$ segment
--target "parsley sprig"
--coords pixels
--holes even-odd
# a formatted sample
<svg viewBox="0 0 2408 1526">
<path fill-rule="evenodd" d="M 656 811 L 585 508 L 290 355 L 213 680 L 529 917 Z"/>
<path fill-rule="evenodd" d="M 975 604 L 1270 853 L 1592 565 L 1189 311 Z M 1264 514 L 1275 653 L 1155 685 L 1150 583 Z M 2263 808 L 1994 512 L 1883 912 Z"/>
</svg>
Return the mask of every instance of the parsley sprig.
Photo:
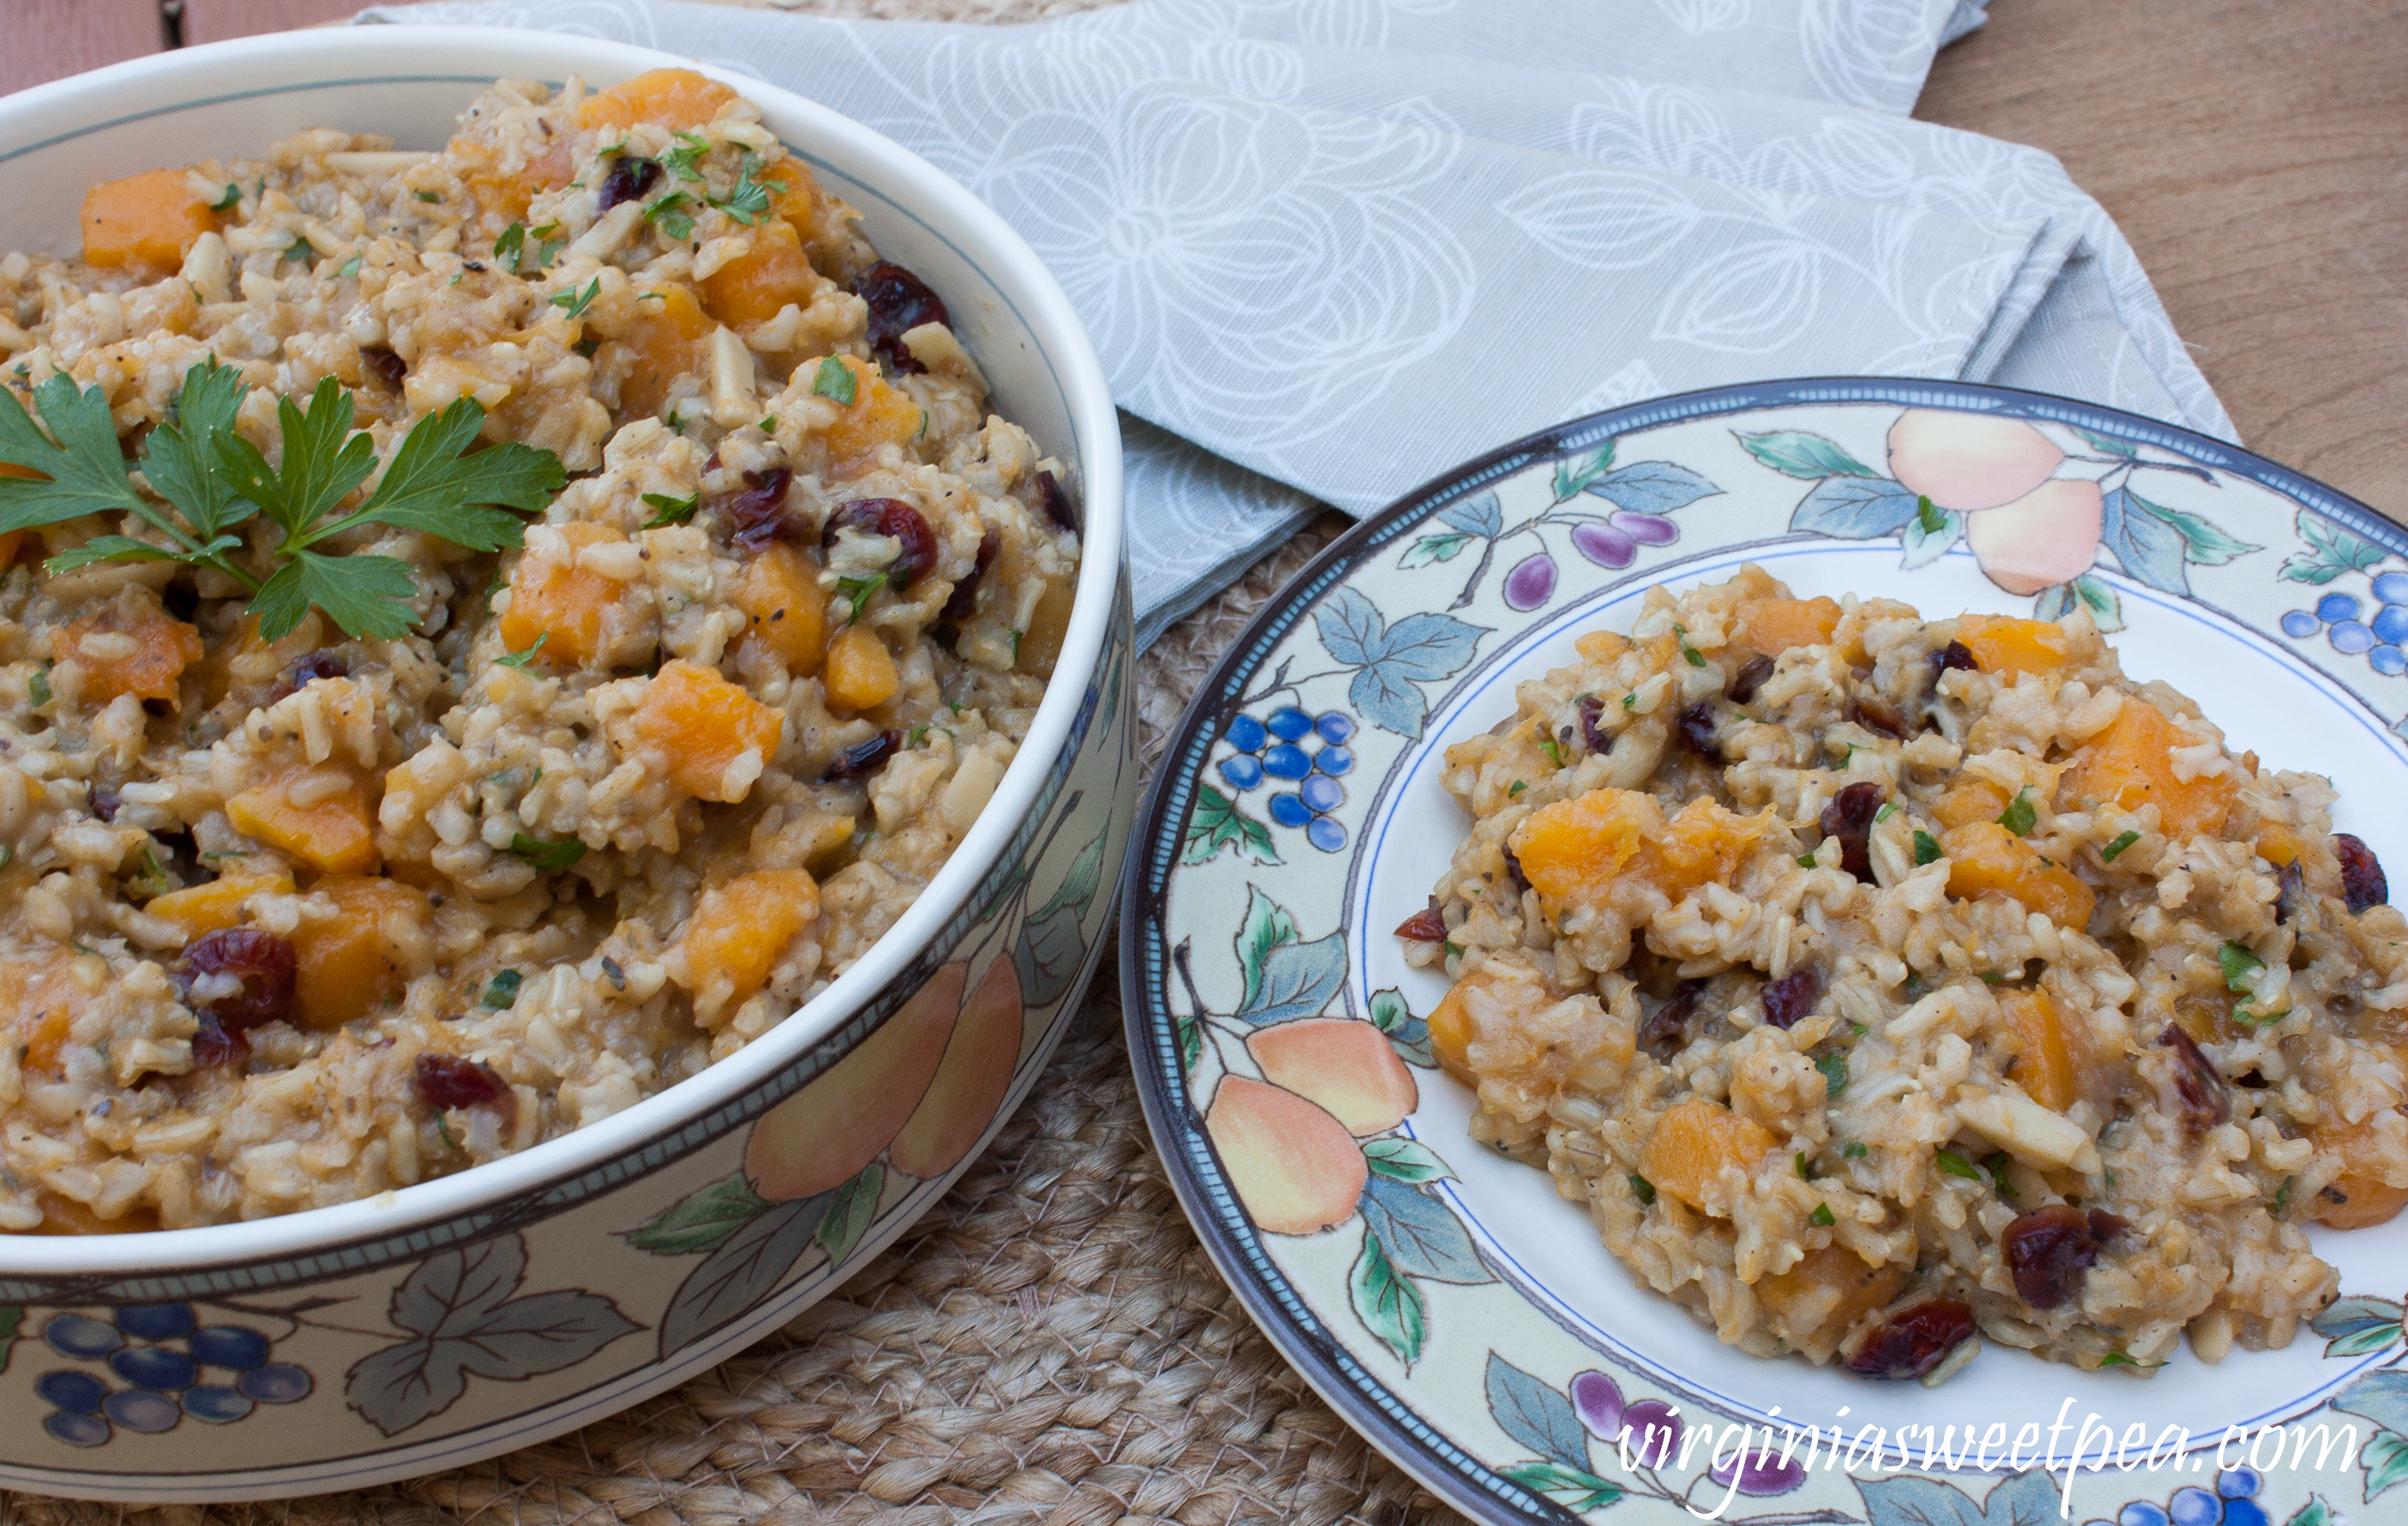
<svg viewBox="0 0 2408 1526">
<path fill-rule="evenodd" d="M 14 395 L 0 390 L 0 460 L 41 474 L 41 480 L 0 477 L 0 531 L 34 528 L 97 513 L 130 513 L 165 538 L 165 544 L 117 533 L 99 536 L 45 564 L 54 573 L 103 562 L 165 561 L 212 569 L 248 591 L 262 639 L 272 641 L 294 629 L 313 604 L 352 636 L 395 638 L 416 622 L 412 569 L 397 558 L 314 549 L 370 523 L 424 533 L 484 553 L 523 543 L 522 522 L 503 509 L 536 512 L 564 485 L 565 473 L 553 453 L 513 443 L 466 455 L 483 424 L 483 409 L 467 397 L 413 425 L 375 490 L 348 513 L 336 511 L 377 468 L 372 437 L 356 429 L 354 400 L 332 377 L 318 383 L 306 412 L 290 398 L 279 399 L 280 463 L 273 468 L 234 425 L 249 389 L 236 369 L 208 357 L 187 371 L 169 421 L 151 430 L 137 464 L 162 506 L 136 490 L 128 475 L 105 393 L 55 373 L 34 390 L 47 438 Z M 235 529 L 264 511 L 281 532 L 265 580 L 232 557 L 245 544 Z"/>
<path fill-rule="evenodd" d="M 782 195 L 791 182 L 777 180 L 764 181 L 758 179 L 762 162 L 756 153 L 747 149 L 742 158 L 737 181 L 725 197 L 709 197 L 709 202 L 746 226 L 755 225 L 769 214 L 772 207 L 772 193 Z"/>
</svg>

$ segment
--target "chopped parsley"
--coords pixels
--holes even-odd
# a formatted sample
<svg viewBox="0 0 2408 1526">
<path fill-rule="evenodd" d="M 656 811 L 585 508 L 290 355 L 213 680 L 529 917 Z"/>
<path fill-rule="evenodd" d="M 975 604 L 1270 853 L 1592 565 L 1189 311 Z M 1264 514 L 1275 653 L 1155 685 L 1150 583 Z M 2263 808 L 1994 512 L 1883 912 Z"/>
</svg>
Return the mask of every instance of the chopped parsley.
<svg viewBox="0 0 2408 1526">
<path fill-rule="evenodd" d="M 1847 1057 L 1841 1053 L 1833 1053 L 1822 1057 L 1815 1061 L 1815 1067 L 1823 1075 L 1827 1084 L 1827 1098 L 1838 1097 L 1845 1088 L 1850 1079 Z"/>
<path fill-rule="evenodd" d="M 2255 989 L 2255 980 L 2266 968 L 2265 961 L 2249 950 L 2245 945 L 2236 942 L 2225 942 L 2219 950 L 2218 958 L 2228 991 L 2236 994 L 2252 994 Z"/>
<path fill-rule="evenodd" d="M 1940 1171 L 1946 1174 L 1978 1182 L 1985 1182 L 1985 1178 L 1981 1171 L 1962 1157 L 1950 1150 L 1942 1149 L 1937 1152 L 1936 1162 Z"/>
<path fill-rule="evenodd" d="M 643 218 L 658 226 L 671 239 L 681 241 L 691 239 L 694 230 L 694 215 L 692 209 L 696 204 L 694 197 L 684 191 L 672 191 L 645 208 Z"/>
<path fill-rule="evenodd" d="M 774 434 L 779 425 L 779 417 L 774 413 L 766 416 L 758 422 L 757 427 L 764 433 Z"/>
<path fill-rule="evenodd" d="M 526 244 L 531 233 L 521 223 L 513 222 L 494 242 L 494 256 L 497 263 L 507 260 L 514 273 L 523 276 L 545 268 L 567 240 L 552 238 L 559 231 L 557 223 L 549 223 L 532 233 L 537 243 L 531 254 Z"/>
<path fill-rule="evenodd" d="M 446 1114 L 437 1113 L 436 1122 L 438 1133 L 447 1147 L 457 1150 L 461 1144 L 452 1131 Z"/>
<path fill-rule="evenodd" d="M 1799 855 L 1798 861 L 1801 868 L 1812 870 L 1819 867 L 1815 855 L 1812 853 Z"/>
<path fill-rule="evenodd" d="M 577 839 L 547 841 L 519 833 L 514 834 L 508 852 L 539 871 L 549 873 L 566 870 L 582 858 L 587 851 L 587 844 Z"/>
<path fill-rule="evenodd" d="M 339 281 L 356 278 L 361 270 L 362 257 L 355 253 L 337 271 L 335 280 Z"/>
<path fill-rule="evenodd" d="M 281 258 L 307 265 L 314 262 L 315 248 L 306 237 L 298 237 L 283 252 Z"/>
<path fill-rule="evenodd" d="M 832 400 L 848 408 L 855 404 L 858 384 L 855 373 L 839 359 L 830 356 L 821 361 L 814 376 L 813 394 Z"/>
<path fill-rule="evenodd" d="M 678 146 L 669 150 L 661 156 L 660 162 L 676 179 L 692 183 L 701 183 L 704 178 L 697 168 L 697 161 L 711 150 L 712 144 L 690 129 L 676 134 Z"/>
<path fill-rule="evenodd" d="M 1870 1155 L 1869 1146 L 1860 1142 L 1851 1142 L 1842 1150 L 1843 1157 L 1850 1159 L 1862 1159 Z"/>
<path fill-rule="evenodd" d="M 439 203 L 441 199 L 440 195 L 437 192 L 421 190 L 415 193 L 416 199 L 423 203 L 433 204 Z"/>
<path fill-rule="evenodd" d="M 648 493 L 641 496 L 643 502 L 659 511 L 639 528 L 648 529 L 686 523 L 694 517 L 699 507 L 699 493 L 681 498 L 663 494 Z"/>
<path fill-rule="evenodd" d="M 2131 1366 L 2137 1368 L 2147 1368 L 2160 1364 L 2142 1363 L 2123 1353 L 2111 1351 L 2100 1358 L 2100 1365 L 2103 1367 L 2115 1366 Z"/>
<path fill-rule="evenodd" d="M 1563 743 L 1552 738 L 1541 740 L 1541 744 L 1556 768 L 1560 769 L 1566 766 L 1566 753 Z"/>
<path fill-rule="evenodd" d="M 2028 836 L 2037 825 L 2037 813 L 2030 786 L 2027 785 L 2020 790 L 1996 821 L 2019 837 Z"/>
<path fill-rule="evenodd" d="M 1623 709 L 1627 712 L 1635 709 L 1636 696 L 1636 690 L 1626 694 L 1621 701 Z"/>
<path fill-rule="evenodd" d="M 238 205 L 241 199 L 241 192 L 238 184 L 228 183 L 221 198 L 209 207 L 212 211 L 222 213 L 234 210 Z"/>
<path fill-rule="evenodd" d="M 710 203 L 746 226 L 755 225 L 770 213 L 773 193 L 783 194 L 789 186 L 785 181 L 764 181 L 758 179 L 762 162 L 756 153 L 748 149 L 743 154 L 737 182 L 726 197 L 709 197 Z"/>
<path fill-rule="evenodd" d="M 1627 1178 L 1634 1195 L 1642 1205 L 1652 1205 L 1656 1197 L 1656 1189 L 1646 1178 L 1636 1173 L 1631 1173 Z"/>
<path fill-rule="evenodd" d="M 1515 779 L 1510 786 L 1508 792 L 1509 799 L 1516 798 L 1526 789 L 1526 782 Z"/>
<path fill-rule="evenodd" d="M 2100 850 L 2101 862 L 2111 863 L 2124 852 L 2139 841 L 2141 834 L 2134 830 L 2126 830 Z"/>
<path fill-rule="evenodd" d="M 1943 856 L 1940 843 L 1928 831 L 1918 828 L 1913 833 L 1914 859 L 1916 866 L 1928 865 L 1938 860 Z"/>
<path fill-rule="evenodd" d="M 166 508 L 134 489 L 105 395 L 56 373 L 34 392 L 51 443 L 13 395 L 0 395 L 0 460 L 41 473 L 43 479 L 0 478 L 0 531 L 37 527 L 96 513 L 129 513 L 157 533 L 159 540 L 104 534 L 45 563 L 51 574 L 102 562 L 163 561 L 212 569 L 249 592 L 261 641 L 274 641 L 293 630 L 314 604 L 351 635 L 392 640 L 416 625 L 418 586 L 408 564 L 386 555 L 328 554 L 312 548 L 371 522 L 437 536 L 473 551 L 490 552 L 523 543 L 520 513 L 540 511 L 566 480 L 554 454 L 511 442 L 466 454 L 484 422 L 483 409 L 465 396 L 410 427 L 376 489 L 353 510 L 334 512 L 379 465 L 373 439 L 356 430 L 353 397 L 331 377 L 320 381 L 305 411 L 291 397 L 278 400 L 281 463 L 274 468 L 234 426 L 248 389 L 236 371 L 209 357 L 187 371 L 171 417 L 151 431 L 136 464 Z M 244 544 L 235 528 L 263 512 L 282 531 L 265 582 L 228 554 Z"/>
<path fill-rule="evenodd" d="M 600 281 L 597 274 L 583 289 L 566 289 L 552 294 L 548 299 L 550 305 L 562 308 L 570 320 L 580 320 L 599 295 Z"/>
<path fill-rule="evenodd" d="M 506 969 L 495 974 L 486 987 L 480 999 L 480 1003 L 486 1010 L 496 1011 L 506 1010 L 513 1004 L 523 981 L 523 974 L 516 969 Z"/>
<path fill-rule="evenodd" d="M 500 665 L 515 669 L 524 669 L 535 657 L 548 641 L 550 633 L 547 629 L 539 633 L 534 643 L 524 650 L 509 654 L 494 660 Z"/>
<path fill-rule="evenodd" d="M 1827 1203 L 1818 1203 L 1817 1207 L 1809 1216 L 1809 1222 L 1816 1227 L 1827 1228 L 1831 1227 L 1835 1222 L 1835 1216 Z"/>
<path fill-rule="evenodd" d="M 1682 655 L 1690 666 L 1700 668 L 1707 666 L 1706 659 L 1691 646 L 1686 638 L 1685 627 L 1676 623 L 1672 627 Z"/>
<path fill-rule="evenodd" d="M 850 611 L 844 623 L 849 626 L 859 618 L 872 596 L 888 582 L 888 573 L 882 570 L 866 577 L 838 577 L 838 592 L 847 599 Z"/>
<path fill-rule="evenodd" d="M 36 708 L 50 704 L 53 696 L 49 677 L 50 664 L 43 664 L 30 678 L 28 684 L 28 694 L 31 704 Z"/>
<path fill-rule="evenodd" d="M 1872 821 L 1877 825 L 1885 822 L 1897 813 L 1899 808 L 1897 802 L 1893 800 L 1885 802 L 1876 813 Z"/>
<path fill-rule="evenodd" d="M 1802 1151 L 1795 1153 L 1794 1161 L 1794 1170 L 1800 1180 L 1812 1180 L 1806 1156 Z"/>
<path fill-rule="evenodd" d="M 2280 1217 L 2286 1209 L 2296 1180 L 2296 1175 L 2286 1178 L 2277 1189 L 2272 1202 L 2272 1212 L 2274 1216 Z"/>
<path fill-rule="evenodd" d="M 2003 1198 L 2012 1201 L 2020 1196 L 2008 1181 L 2004 1174 L 2013 1159 L 2001 1149 L 1985 1159 L 1984 1165 L 1990 1176 L 1995 1190 Z"/>
</svg>

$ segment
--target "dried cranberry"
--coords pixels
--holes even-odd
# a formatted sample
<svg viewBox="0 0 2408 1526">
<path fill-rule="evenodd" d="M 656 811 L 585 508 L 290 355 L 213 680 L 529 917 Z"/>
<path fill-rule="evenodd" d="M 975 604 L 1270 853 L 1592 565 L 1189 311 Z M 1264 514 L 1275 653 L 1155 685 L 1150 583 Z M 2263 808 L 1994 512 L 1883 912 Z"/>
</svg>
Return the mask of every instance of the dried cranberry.
<svg viewBox="0 0 2408 1526">
<path fill-rule="evenodd" d="M 226 1029 L 212 1014 L 203 1013 L 200 1016 L 200 1026 L 191 1042 L 194 1063 L 200 1068 L 239 1065 L 248 1061 L 251 1047 L 247 1034 L 241 1030 Z"/>
<path fill-rule="evenodd" d="M 2275 919 L 2278 924 L 2285 923 L 2306 907 L 2307 901 L 2301 862 L 2296 857 L 2282 868 L 2277 877 L 2277 896 L 2275 903 Z"/>
<path fill-rule="evenodd" d="M 1745 704 L 1752 700 L 1765 681 L 1773 674 L 1776 665 L 1774 659 L 1760 654 L 1751 657 L 1738 669 L 1728 691 L 1729 697 L 1735 703 Z"/>
<path fill-rule="evenodd" d="M 1928 660 L 1932 664 L 1935 681 L 1940 673 L 1949 670 L 1979 670 L 1979 666 L 1972 654 L 1961 641 L 1952 640 L 1945 648 L 1932 650 Z"/>
<path fill-rule="evenodd" d="M 415 1061 L 412 1082 L 413 1091 L 423 1104 L 437 1111 L 494 1104 L 502 1113 L 505 1125 L 515 1118 L 517 1103 L 515 1091 L 489 1064 L 457 1056 L 422 1053 Z"/>
<path fill-rule="evenodd" d="M 2129 1227 L 2128 1221 L 2116 1215 L 2100 1209 L 2092 1209 L 2087 1212 L 2086 1218 L 2093 1239 L 2103 1245 Z"/>
<path fill-rule="evenodd" d="M 1677 1051 L 1687 1043 L 1686 1025 L 1695 1014 L 1698 1001 L 1707 984 L 1703 979 L 1688 979 L 1681 982 L 1674 991 L 1642 1024 L 1638 1036 L 1639 1044 L 1662 1058 Z"/>
<path fill-rule="evenodd" d="M 730 543 L 747 554 L 758 554 L 776 540 L 799 536 L 802 527 L 783 510 L 794 474 L 789 468 L 776 467 L 762 473 L 745 473 L 746 488 L 715 501 L 713 507 L 730 522 Z"/>
<path fill-rule="evenodd" d="M 1765 985 L 1760 991 L 1760 1001 L 1766 1020 L 1773 1026 L 1785 1030 L 1810 1014 L 1822 994 L 1823 985 L 1819 972 L 1813 966 L 1804 966 Z"/>
<path fill-rule="evenodd" d="M 2000 1237 L 2001 1253 L 2020 1298 L 2035 1310 L 2056 1309 L 2076 1295 L 2089 1267 L 2096 1261 L 2100 1250 L 2086 1214 L 2071 1205 L 2058 1202 L 2023 1214 L 2007 1225 Z"/>
<path fill-rule="evenodd" d="M 269 692 L 266 702 L 272 704 L 298 691 L 316 680 L 349 676 L 349 662 L 338 654 L 320 650 L 306 654 L 288 666 Z"/>
<path fill-rule="evenodd" d="M 2350 833 L 2335 833 L 2332 840 L 2342 871 L 2345 902 L 2352 914 L 2361 914 L 2372 906 L 2387 902 L 2387 882 L 2376 856 L 2361 839 Z"/>
<path fill-rule="evenodd" d="M 641 199 L 660 179 L 661 167 L 658 162 L 647 158 L 622 154 L 614 158 L 604 178 L 600 190 L 600 210 L 607 211 L 624 203 Z"/>
<path fill-rule="evenodd" d="M 1604 735 L 1599 725 L 1604 713 L 1604 701 L 1596 695 L 1582 695 L 1576 701 L 1579 735 L 1584 745 L 1593 754 L 1604 754 L 1610 750 L 1611 739 Z"/>
<path fill-rule="evenodd" d="M 89 807 L 95 817 L 105 823 L 113 823 L 116 814 L 122 804 L 122 793 L 118 787 L 96 782 L 89 785 Z"/>
<path fill-rule="evenodd" d="M 983 534 L 971 569 L 954 586 L 941 613 L 941 618 L 957 624 L 969 619 L 975 613 L 977 594 L 983 578 L 992 567 L 999 553 L 999 538 L 991 528 Z"/>
<path fill-rule="evenodd" d="M 1842 846 L 1842 867 L 1862 883 L 1873 883 L 1874 877 L 1870 862 L 1869 837 L 1870 827 L 1883 803 L 1883 787 L 1872 782 L 1859 782 L 1843 786 L 1821 813 L 1820 826 L 1827 837 L 1836 838 Z"/>
<path fill-rule="evenodd" d="M 1448 930 L 1439 908 L 1434 905 L 1417 912 L 1399 924 L 1395 935 L 1405 940 L 1427 943 L 1444 943 L 1448 937 Z"/>
<path fill-rule="evenodd" d="M 943 302 L 908 268 L 883 260 L 864 272 L 853 283 L 853 291 L 867 306 L 867 338 L 880 360 L 891 373 L 919 373 L 925 369 L 900 342 L 901 335 L 928 323 L 950 324 L 949 314 Z"/>
<path fill-rule="evenodd" d="M 1716 717 L 1712 700 L 1702 700 L 1682 712 L 1678 718 L 1676 730 L 1683 744 L 1709 764 L 1720 766 L 1725 759 L 1714 734 Z"/>
<path fill-rule="evenodd" d="M 2186 1032 L 2175 1026 L 2169 1026 L 2157 1040 L 2157 1044 L 2175 1049 L 2179 1061 L 2173 1077 L 2186 1129 L 2197 1134 L 2229 1120 L 2230 1105 L 2224 1078 Z"/>
<path fill-rule="evenodd" d="M 1510 882 L 1517 896 L 1531 888 L 1531 884 L 1524 871 L 1517 854 L 1509 844 L 1501 848 L 1502 857 L 1510 876 Z"/>
<path fill-rule="evenodd" d="M 1080 529 L 1077 514 L 1066 493 L 1051 470 L 1039 470 L 1035 475 L 1041 504 L 1048 516 L 1058 528 L 1074 532 Z"/>
<path fill-rule="evenodd" d="M 408 372 L 407 363 L 394 351 L 384 346 L 363 346 L 360 351 L 362 361 L 371 375 L 388 390 L 399 391 Z"/>
<path fill-rule="evenodd" d="M 851 529 L 861 535 L 891 538 L 900 542 L 900 550 L 886 569 L 890 584 L 899 590 L 910 587 L 935 566 L 938 546 L 932 529 L 918 511 L 903 501 L 891 498 L 855 498 L 841 505 L 828 516 L 822 536 L 823 547 L 832 547 L 840 530 Z"/>
<path fill-rule="evenodd" d="M 1912 733 L 1906 717 L 1896 707 L 1880 696 L 1859 696 L 1853 705 L 1854 717 L 1860 726 L 1902 741 Z"/>
<path fill-rule="evenodd" d="M 838 783 L 850 782 L 865 775 L 882 764 L 902 745 L 902 735 L 896 730 L 886 730 L 838 754 L 829 766 L 824 777 L 827 782 Z"/>
<path fill-rule="evenodd" d="M 236 1031 L 288 1018 L 293 1003 L 296 968 L 294 945 L 280 936 L 252 929 L 228 929 L 208 933 L 187 945 L 174 972 L 186 991 L 203 976 L 231 976 L 241 982 L 239 990 L 197 1001 L 225 1030 Z"/>
<path fill-rule="evenodd" d="M 1966 1302 L 1951 1299 L 1933 1299 L 1900 1311 L 1866 1337 L 1848 1359 L 1848 1370 L 1863 1377 L 1891 1380 L 1917 1379 L 1936 1369 L 1954 1349 L 1975 1333 L 1972 1313 Z"/>
</svg>

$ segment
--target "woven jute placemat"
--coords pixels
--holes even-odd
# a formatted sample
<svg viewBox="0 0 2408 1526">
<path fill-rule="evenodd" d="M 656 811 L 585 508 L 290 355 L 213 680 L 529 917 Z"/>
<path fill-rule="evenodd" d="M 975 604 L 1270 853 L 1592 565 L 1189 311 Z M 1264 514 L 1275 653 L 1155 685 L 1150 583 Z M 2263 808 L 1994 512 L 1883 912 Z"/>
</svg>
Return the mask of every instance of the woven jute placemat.
<svg viewBox="0 0 2408 1526">
<path fill-rule="evenodd" d="M 1141 1117 L 1124 1040 L 1114 950 L 1027 1102 L 987 1152 L 917 1225 L 840 1290 L 758 1346 L 677 1390 L 555 1441 L 480 1464 L 383 1489 L 262 1504 L 143 1508 L 0 1495 L 0 1526 L 92 1526 L 100 1522 L 548 1526 L 730 1526 L 756 1522 L 928 1526 L 965 1521 L 1079 1526 L 1156 1519 L 1203 1526 L 1252 1521 L 1414 1523 L 1459 1519 L 1362 1441 L 1297 1376 L 1254 1325 L 1199 1245 L 1177 1203 Z M 1332 512 L 1168 633 L 1140 659 L 1139 712 L 1149 766 L 1196 685 L 1261 603 L 1347 524 Z"/>
</svg>

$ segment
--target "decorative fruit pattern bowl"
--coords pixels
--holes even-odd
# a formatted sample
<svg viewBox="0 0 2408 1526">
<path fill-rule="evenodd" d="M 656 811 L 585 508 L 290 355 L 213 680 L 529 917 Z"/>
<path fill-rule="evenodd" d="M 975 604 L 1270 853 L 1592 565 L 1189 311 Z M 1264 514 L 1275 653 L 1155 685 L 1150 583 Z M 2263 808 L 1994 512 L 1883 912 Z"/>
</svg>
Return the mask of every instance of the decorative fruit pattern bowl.
<svg viewBox="0 0 2408 1526">
<path fill-rule="evenodd" d="M 755 79 L 735 81 L 832 191 L 859 208 L 877 244 L 952 297 L 1000 407 L 1070 468 L 1085 554 L 1071 624 L 1047 695 L 989 806 L 919 899 L 852 970 L 782 1025 L 700 1075 L 557 1141 L 383 1198 L 244 1224 L 121 1237 L 0 1236 L 0 1487 L 137 1502 L 251 1500 L 372 1484 L 471 1461 L 599 1418 L 724 1359 L 821 1297 L 917 1218 L 965 1168 L 1032 1086 L 1099 960 L 1137 795 L 1130 589 L 1124 563 L 1118 425 L 1099 365 L 1064 295 L 1025 245 L 967 192 L 887 139 Z M 250 152 L 279 137 L 324 123 L 389 135 L 404 147 L 439 142 L 463 107 L 494 77 L 609 83 L 683 60 L 591 39 L 518 30 L 433 27 L 289 33 L 160 55 L 0 99 L 0 184 L 25 243 L 73 247 L 81 187 L 135 167 Z"/>
<path fill-rule="evenodd" d="M 2408 824 L 2385 812 L 2408 776 L 2408 535 L 2358 503 L 2232 446 L 2089 405 L 2000 389 L 1902 380 L 1772 382 L 1672 397 L 1577 421 L 1468 464 L 1356 526 L 1256 614 L 1172 736 L 1136 838 L 1123 915 L 1124 1004 L 1143 1101 L 1175 1185 L 1210 1253 L 1284 1353 L 1352 1423 L 1452 1504 L 1483 1520 L 1563 1520 L 1567 1515 L 1750 1522 L 2095 1519 L 2128 1526 L 2322 1526 L 2341 1502 L 2379 1499 L 2408 1477 L 2408 1356 L 2398 1303 L 2408 1223 L 2313 1237 L 2347 1294 L 2286 1348 L 2149 1371 L 2074 1371 L 1995 1345 L 1939 1390 L 1739 1352 L 1611 1260 L 1583 1209 L 1557 1197 L 1546 1174 L 1473 1144 L 1467 1091 L 1435 1066 L 1427 1022 L 1447 986 L 1442 973 L 1407 964 L 1400 943 L 1469 824 L 1439 783 L 1445 747 L 1513 713 L 1513 684 L 1570 661 L 1579 633 L 1628 626 L 1648 586 L 1718 581 L 1755 560 L 1803 595 L 1895 597 L 1928 613 L 2090 614 L 2115 637 L 2127 672 L 2170 681 L 2271 765 L 2326 772 L 2341 791 L 2336 824 L 2387 855 L 2408 855 Z M 2084 1470 L 2064 1496 L 2067 1449 L 2091 1423 L 2160 1447 L 2154 1471 Z M 2238 1466 L 2216 1447 L 2233 1427 L 2291 1461 Z M 2319 1472 L 2315 1426 L 2335 1442 Z M 2309 1465 L 2279 1444 L 2304 1435 Z"/>
</svg>

